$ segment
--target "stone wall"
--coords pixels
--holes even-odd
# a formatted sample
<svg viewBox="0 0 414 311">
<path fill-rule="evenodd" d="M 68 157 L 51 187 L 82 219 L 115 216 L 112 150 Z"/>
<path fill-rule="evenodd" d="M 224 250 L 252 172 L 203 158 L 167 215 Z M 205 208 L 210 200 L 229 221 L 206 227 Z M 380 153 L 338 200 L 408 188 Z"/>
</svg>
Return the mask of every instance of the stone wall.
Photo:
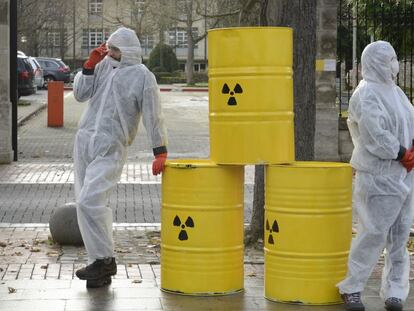
<svg viewBox="0 0 414 311">
<path fill-rule="evenodd" d="M 13 154 L 11 143 L 11 104 L 9 96 L 10 77 L 9 76 L 10 69 L 9 62 L 10 64 L 9 43 L 9 0 L 0 0 L 0 78 L 0 163 L 11 163 Z"/>
<path fill-rule="evenodd" d="M 317 26 L 316 85 L 316 113 L 315 136 L 315 160 L 334 161 L 340 161 L 338 141 L 339 143 L 338 118 L 338 108 L 336 104 L 336 51 L 337 29 L 337 8 L 338 4 L 336 0 L 318 0 L 317 5 Z"/>
</svg>

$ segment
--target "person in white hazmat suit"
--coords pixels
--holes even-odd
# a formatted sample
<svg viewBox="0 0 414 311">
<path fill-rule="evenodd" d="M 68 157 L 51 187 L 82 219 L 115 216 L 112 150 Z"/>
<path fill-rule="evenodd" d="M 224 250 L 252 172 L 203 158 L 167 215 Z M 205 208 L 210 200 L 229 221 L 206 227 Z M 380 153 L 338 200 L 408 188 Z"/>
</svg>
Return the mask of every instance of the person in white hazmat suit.
<svg viewBox="0 0 414 311">
<path fill-rule="evenodd" d="M 87 287 L 98 287 L 111 283 L 111 276 L 116 274 L 116 264 L 114 256 L 112 229 L 112 209 L 107 205 L 110 192 L 118 183 L 127 155 L 127 148 L 134 140 L 141 117 L 155 156 L 152 168 L 154 176 L 163 171 L 167 155 L 167 140 L 161 108 L 158 85 L 154 76 L 141 61 L 141 49 L 139 40 L 133 30 L 122 27 L 113 33 L 105 44 L 93 50 L 84 65 L 83 71 L 76 75 L 73 89 L 76 100 L 80 102 L 90 101 L 80 121 L 74 145 L 75 191 L 79 226 L 88 256 L 88 266 L 75 272 L 80 279 L 87 280 Z"/>
<path fill-rule="evenodd" d="M 414 216 L 413 199 L 413 175 L 411 171 L 414 165 L 413 141 L 414 137 L 414 110 L 407 97 L 394 81 L 399 71 L 399 66 L 396 54 L 392 46 L 386 41 L 376 41 L 366 46 L 361 57 L 363 78 L 350 99 L 348 125 L 354 146 L 350 163 L 356 171 L 353 196 L 353 203 L 358 216 L 358 227 L 357 234 L 352 243 L 348 263 L 348 272 L 346 278 L 337 285 L 344 301 L 347 310 L 359 311 L 365 309 L 361 299 L 361 293 L 372 271 L 384 249 L 386 250 L 380 295 L 385 302 L 385 309 L 393 311 L 402 310 L 404 300 L 408 297 L 409 287 L 409 256 L 406 246 Z"/>
</svg>

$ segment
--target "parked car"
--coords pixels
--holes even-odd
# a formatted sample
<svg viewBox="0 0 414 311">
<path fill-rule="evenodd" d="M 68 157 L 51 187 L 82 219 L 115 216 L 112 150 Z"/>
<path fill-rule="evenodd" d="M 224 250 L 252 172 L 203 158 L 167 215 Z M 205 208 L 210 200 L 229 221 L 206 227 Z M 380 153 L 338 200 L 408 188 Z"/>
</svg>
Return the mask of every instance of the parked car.
<svg viewBox="0 0 414 311">
<path fill-rule="evenodd" d="M 57 58 L 36 57 L 36 59 L 39 63 L 44 72 L 44 87 L 47 88 L 49 81 L 62 81 L 65 83 L 70 83 L 70 68 L 61 60 Z"/>
<path fill-rule="evenodd" d="M 36 89 L 35 80 L 34 70 L 30 63 L 30 62 L 27 56 L 24 56 L 20 53 L 18 53 L 17 58 L 17 64 L 18 86 L 18 97 L 25 95 L 30 95 L 36 93 Z"/>
<path fill-rule="evenodd" d="M 34 57 L 28 57 L 28 59 L 31 65 L 34 69 L 35 80 L 35 84 L 37 88 L 37 89 L 41 89 L 44 85 L 44 81 L 43 70 L 40 65 Z"/>
<path fill-rule="evenodd" d="M 78 68 L 74 70 L 73 70 L 70 75 L 70 80 L 72 84 L 74 81 L 74 79 L 77 73 L 83 70 L 83 68 Z"/>
</svg>

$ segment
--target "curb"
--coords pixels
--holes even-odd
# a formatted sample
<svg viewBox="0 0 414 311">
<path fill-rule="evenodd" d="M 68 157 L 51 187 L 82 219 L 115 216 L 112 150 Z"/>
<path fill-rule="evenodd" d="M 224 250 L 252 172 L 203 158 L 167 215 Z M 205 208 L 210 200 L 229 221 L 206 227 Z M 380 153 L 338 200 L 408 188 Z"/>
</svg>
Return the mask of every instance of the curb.
<svg viewBox="0 0 414 311">
<path fill-rule="evenodd" d="M 185 88 L 180 91 L 187 92 L 208 92 L 208 88 Z"/>
<path fill-rule="evenodd" d="M 208 88 L 160 88 L 160 91 L 163 92 L 208 92 Z"/>
<path fill-rule="evenodd" d="M 22 124 L 33 116 L 47 107 L 47 103 L 42 103 L 38 108 L 31 112 L 27 115 L 23 117 L 17 122 L 17 126 L 21 126 Z"/>
<path fill-rule="evenodd" d="M 113 223 L 112 226 L 114 229 L 117 228 L 148 228 L 152 229 L 154 228 L 158 229 L 162 228 L 160 223 Z M 3 228 L 49 228 L 49 223 L 0 223 L 0 229 Z"/>
<path fill-rule="evenodd" d="M 160 91 L 163 92 L 208 92 L 208 88 L 160 88 Z M 64 87 L 64 90 L 67 91 L 73 91 L 73 87 Z"/>
</svg>

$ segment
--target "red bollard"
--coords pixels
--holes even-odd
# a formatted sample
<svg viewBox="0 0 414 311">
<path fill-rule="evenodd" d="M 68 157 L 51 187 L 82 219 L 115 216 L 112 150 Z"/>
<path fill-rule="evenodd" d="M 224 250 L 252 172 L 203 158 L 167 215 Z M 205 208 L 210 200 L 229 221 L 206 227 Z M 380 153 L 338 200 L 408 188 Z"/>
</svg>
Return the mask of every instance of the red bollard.
<svg viewBox="0 0 414 311">
<path fill-rule="evenodd" d="M 63 105 L 64 83 L 61 81 L 49 81 L 48 86 L 48 127 L 63 127 Z"/>
</svg>

